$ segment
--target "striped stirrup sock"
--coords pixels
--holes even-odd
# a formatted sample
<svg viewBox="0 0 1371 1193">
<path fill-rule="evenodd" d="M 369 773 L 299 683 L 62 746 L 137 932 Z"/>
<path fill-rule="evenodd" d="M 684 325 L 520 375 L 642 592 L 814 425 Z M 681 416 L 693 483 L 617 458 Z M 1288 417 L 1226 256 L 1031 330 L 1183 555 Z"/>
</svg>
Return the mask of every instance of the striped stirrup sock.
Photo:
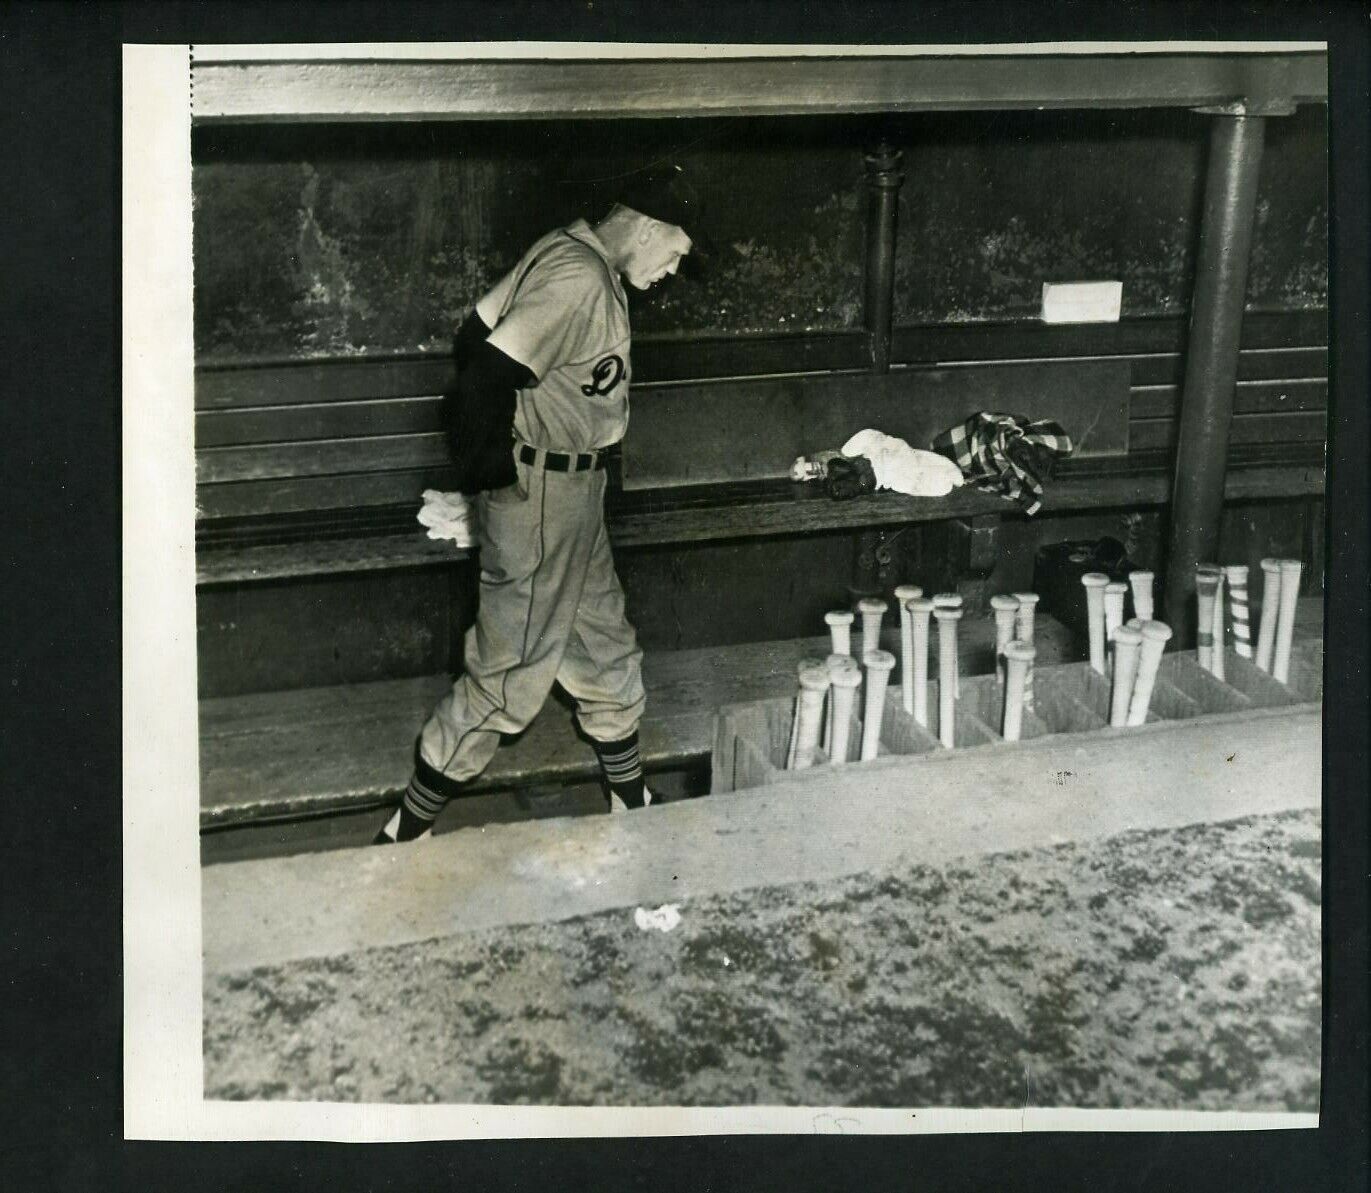
<svg viewBox="0 0 1371 1193">
<path fill-rule="evenodd" d="M 438 815 L 450 800 L 462 794 L 465 785 L 446 777 L 424 762 L 416 746 L 415 767 L 399 808 L 373 840 L 373 845 L 412 841 L 428 833 Z"/>
<path fill-rule="evenodd" d="M 611 790 L 628 808 L 640 808 L 645 806 L 644 781 L 638 743 L 637 732 L 619 742 L 595 742 L 594 747 L 603 775 Z"/>
</svg>

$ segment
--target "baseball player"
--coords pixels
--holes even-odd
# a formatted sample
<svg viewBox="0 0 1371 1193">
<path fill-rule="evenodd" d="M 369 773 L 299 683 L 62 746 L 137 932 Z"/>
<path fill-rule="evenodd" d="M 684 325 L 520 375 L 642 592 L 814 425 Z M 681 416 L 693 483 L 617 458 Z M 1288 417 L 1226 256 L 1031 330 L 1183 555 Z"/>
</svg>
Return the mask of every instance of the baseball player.
<svg viewBox="0 0 1371 1193">
<path fill-rule="evenodd" d="M 651 797 L 644 784 L 637 733 L 645 702 L 639 650 L 612 559 L 603 513 L 606 453 L 626 433 L 631 375 L 629 308 L 622 280 L 642 292 L 675 273 L 694 246 L 684 227 L 697 223 L 698 199 L 678 166 L 629 177 L 608 214 L 593 227 L 582 219 L 541 237 L 472 311 L 454 339 L 459 381 L 449 406 L 449 424 L 460 488 L 474 497 L 481 571 L 478 615 L 464 642 L 465 672 L 430 715 L 415 744 L 414 769 L 401 805 L 376 836 L 376 845 L 424 837 L 446 802 L 462 795 L 493 757 L 502 734 L 519 733 L 535 718 L 556 681 L 575 699 L 579 727 L 593 744 L 615 810 L 645 806 Z"/>
</svg>

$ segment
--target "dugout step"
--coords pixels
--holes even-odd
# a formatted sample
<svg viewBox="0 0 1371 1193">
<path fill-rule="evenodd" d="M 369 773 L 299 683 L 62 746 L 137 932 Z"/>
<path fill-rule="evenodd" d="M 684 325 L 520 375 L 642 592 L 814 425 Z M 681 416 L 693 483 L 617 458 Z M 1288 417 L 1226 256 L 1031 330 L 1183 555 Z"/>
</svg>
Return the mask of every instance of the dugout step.
<svg viewBox="0 0 1371 1193">
<path fill-rule="evenodd" d="M 348 849 L 206 867 L 203 886 L 203 954 L 206 973 L 244 972 L 265 965 L 618 910 L 617 930 L 638 937 L 631 910 L 678 901 L 688 917 L 690 899 L 777 885 L 828 880 L 895 866 L 930 865 L 1147 830 L 1319 807 L 1321 738 L 1317 708 L 1289 706 L 1075 737 L 1044 737 L 1010 746 L 883 759 L 843 768 L 814 768 L 769 786 L 622 815 L 513 823 L 474 832 L 456 832 L 405 847 Z"/>
<path fill-rule="evenodd" d="M 278 829 L 282 824 L 314 822 L 309 848 L 331 848 L 360 842 L 378 811 L 397 802 L 409 777 L 414 736 L 451 681 L 445 674 L 406 679 L 205 699 L 200 702 L 201 831 L 209 837 L 235 831 L 255 830 L 274 853 L 288 848 Z M 722 705 L 793 696 L 797 664 L 805 657 L 824 657 L 831 647 L 827 636 L 646 654 L 643 668 L 649 707 L 640 732 L 649 785 L 670 801 L 706 791 L 716 715 Z M 503 745 L 472 791 L 492 798 L 443 815 L 461 818 L 517 819 L 525 814 L 512 794 L 530 788 L 593 784 L 599 775 L 591 749 L 574 735 L 569 709 L 552 699 L 526 732 Z M 964 620 L 960 659 L 965 675 L 993 667 L 994 624 L 990 617 Z M 1050 617 L 1038 617 L 1037 638 L 1040 662 L 1071 658 L 1071 636 Z M 562 815 L 582 815 L 596 806 L 579 790 L 555 800 Z M 881 641 L 884 648 L 899 651 L 898 626 L 889 616 Z M 358 816 L 352 829 L 325 820 Z"/>
</svg>

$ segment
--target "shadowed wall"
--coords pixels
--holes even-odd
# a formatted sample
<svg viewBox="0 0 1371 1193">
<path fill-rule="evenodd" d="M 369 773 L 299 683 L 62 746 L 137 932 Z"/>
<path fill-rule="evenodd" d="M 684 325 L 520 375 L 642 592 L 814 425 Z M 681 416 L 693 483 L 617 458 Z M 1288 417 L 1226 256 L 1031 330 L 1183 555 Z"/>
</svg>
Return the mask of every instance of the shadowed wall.
<svg viewBox="0 0 1371 1193">
<path fill-rule="evenodd" d="M 862 152 L 883 134 L 903 150 L 906 179 L 900 198 L 895 304 L 896 323 L 958 322 L 1035 316 L 1043 280 L 1122 279 L 1128 315 L 1181 313 L 1188 306 L 1206 142 L 1204 118 L 1184 111 L 934 114 L 895 120 L 809 119 L 227 128 L 197 129 L 194 140 L 196 349 L 201 361 L 445 351 L 453 325 L 538 234 L 581 215 L 596 217 L 614 178 L 665 155 L 685 163 L 707 199 L 707 231 L 721 248 L 707 281 L 682 280 L 632 300 L 636 333 L 825 330 L 860 327 L 865 213 Z M 1327 303 L 1325 109 L 1315 106 L 1269 124 L 1248 299 L 1253 309 L 1305 308 Z"/>
<path fill-rule="evenodd" d="M 883 121 L 848 119 L 219 127 L 194 132 L 196 352 L 201 363 L 447 352 L 452 326 L 538 234 L 602 208 L 604 181 L 666 155 L 685 163 L 711 202 L 706 230 L 721 250 L 706 281 L 681 280 L 631 299 L 635 333 L 673 336 L 861 328 L 866 208 L 863 153 L 883 136 L 903 151 L 894 308 L 896 325 L 1035 318 L 1043 281 L 1121 279 L 1124 318 L 1187 313 L 1208 131 L 1204 118 L 1182 111 L 931 114 Z M 210 695 L 428 673 L 455 664 L 475 596 L 470 566 L 215 588 L 200 591 L 200 692 Z M 648 649 L 675 649 L 812 634 L 824 609 L 847 600 L 855 553 L 850 533 L 619 551 L 618 560 L 632 619 Z M 1247 299 L 1249 310 L 1301 310 L 1327 306 L 1326 110 L 1316 105 L 1268 123 Z M 991 590 L 1029 585 L 1035 548 L 1045 542 L 1110 534 L 1126 540 L 1140 562 L 1155 562 L 1159 512 L 1113 511 L 1022 520 L 1009 507 Z M 1231 556 L 1294 555 L 1321 545 L 1322 503 L 1275 502 L 1226 510 L 1222 549 Z M 936 588 L 950 587 L 948 528 L 932 525 L 901 532 L 898 572 Z"/>
</svg>

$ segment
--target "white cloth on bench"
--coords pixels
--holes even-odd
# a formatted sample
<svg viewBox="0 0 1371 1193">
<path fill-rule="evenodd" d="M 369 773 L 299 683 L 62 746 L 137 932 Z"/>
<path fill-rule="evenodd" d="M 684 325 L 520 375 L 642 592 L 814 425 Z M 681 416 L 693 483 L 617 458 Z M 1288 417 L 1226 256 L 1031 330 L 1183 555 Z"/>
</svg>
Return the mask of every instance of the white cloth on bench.
<svg viewBox="0 0 1371 1193">
<path fill-rule="evenodd" d="M 905 440 L 868 428 L 852 436 L 841 449 L 844 456 L 865 456 L 871 463 L 878 489 L 888 489 L 916 497 L 943 497 L 965 482 L 962 472 L 954 462 L 937 453 L 913 448 Z"/>
</svg>

